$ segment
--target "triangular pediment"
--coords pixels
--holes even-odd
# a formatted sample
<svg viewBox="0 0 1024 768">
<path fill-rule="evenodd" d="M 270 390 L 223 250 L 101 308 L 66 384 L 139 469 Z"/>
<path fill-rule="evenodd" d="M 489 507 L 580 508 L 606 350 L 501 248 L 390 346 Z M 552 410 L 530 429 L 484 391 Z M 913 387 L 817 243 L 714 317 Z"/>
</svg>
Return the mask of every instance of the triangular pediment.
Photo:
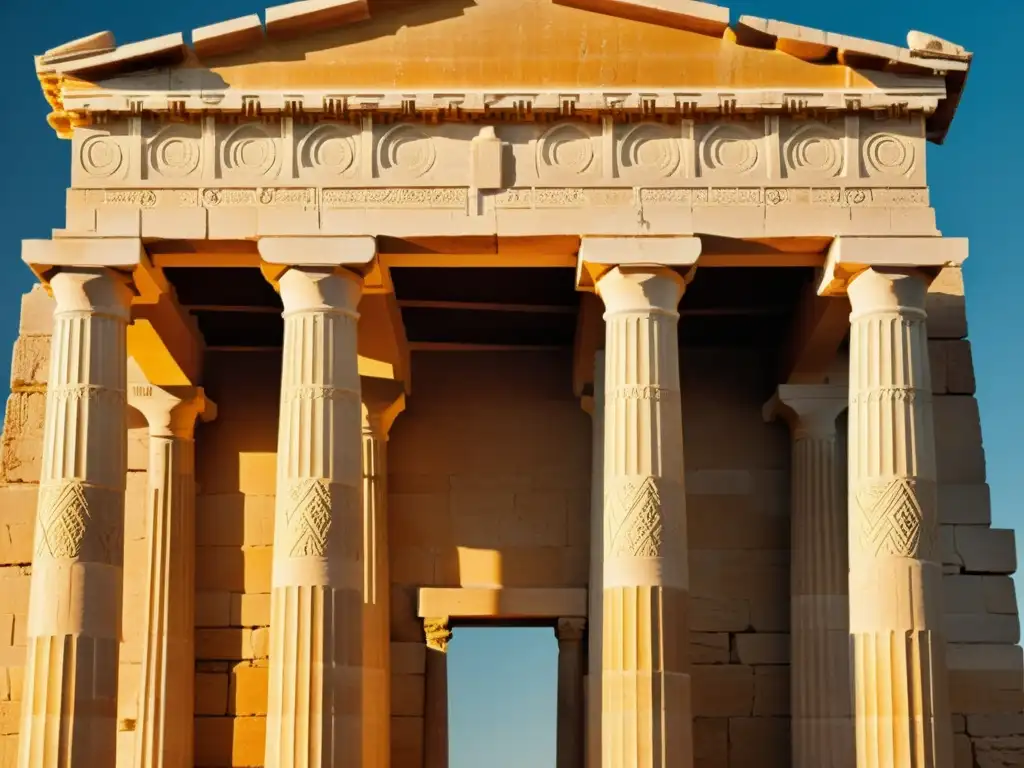
<svg viewBox="0 0 1024 768">
<path fill-rule="evenodd" d="M 802 91 L 843 94 L 860 104 L 860 93 L 888 92 L 927 90 L 934 112 L 943 99 L 950 118 L 971 57 L 959 47 L 920 33 L 911 33 L 909 49 L 746 16 L 730 25 L 726 8 L 692 0 L 302 0 L 266 10 L 265 20 L 256 14 L 191 31 L 191 45 L 181 33 L 118 47 L 109 32 L 71 42 L 40 57 L 36 64 L 49 99 L 62 111 L 118 111 L 96 92 L 106 91 L 123 100 L 127 91 L 178 93 L 183 103 L 192 95 L 209 108 L 244 110 L 243 94 L 275 93 L 260 108 L 286 108 L 291 93 L 305 110 L 304 93 L 316 93 L 315 100 L 380 96 L 421 110 L 423 93 L 462 98 L 448 105 L 473 110 L 463 95 L 475 91 L 486 109 L 486 94 L 522 95 L 527 109 L 533 108 L 531 94 L 545 93 L 557 103 L 596 93 L 607 108 L 616 108 L 615 92 L 658 108 L 699 109 L 712 88 L 724 111 L 796 106 L 836 108 L 837 104 L 800 104 Z M 851 107 L 886 107 L 884 96 L 879 103 Z M 149 102 L 135 106 L 153 112 Z"/>
</svg>

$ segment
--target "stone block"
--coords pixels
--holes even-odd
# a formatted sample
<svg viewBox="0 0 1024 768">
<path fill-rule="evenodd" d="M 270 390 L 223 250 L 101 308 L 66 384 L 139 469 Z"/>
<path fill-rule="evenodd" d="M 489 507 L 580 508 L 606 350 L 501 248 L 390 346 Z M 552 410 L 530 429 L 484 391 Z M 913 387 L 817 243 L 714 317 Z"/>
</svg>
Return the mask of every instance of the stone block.
<svg viewBox="0 0 1024 768">
<path fill-rule="evenodd" d="M 422 717 L 424 713 L 424 674 L 393 674 L 391 678 L 391 703 L 393 716 L 401 716 Z"/>
<path fill-rule="evenodd" d="M 226 239 L 230 240 L 255 238 L 257 233 L 257 207 L 215 207 L 208 210 L 207 228 L 209 240 Z"/>
<path fill-rule="evenodd" d="M 789 664 L 790 656 L 790 637 L 787 633 L 743 633 L 735 635 L 735 649 L 738 663 L 749 665 Z"/>
<path fill-rule="evenodd" d="M 748 550 L 783 549 L 789 546 L 789 527 L 787 518 L 783 517 L 759 514 L 756 509 L 759 499 L 752 494 L 740 495 L 695 495 L 687 494 L 687 521 L 689 542 L 691 550 Z"/>
<path fill-rule="evenodd" d="M 1013 574 L 1016 570 L 1016 552 L 1014 531 L 1006 529 L 993 529 L 981 526 L 956 526 L 955 531 L 955 542 L 956 552 L 962 559 L 965 572 L 985 574 Z"/>
<path fill-rule="evenodd" d="M 418 616 L 418 589 L 412 586 L 393 583 L 390 596 L 390 617 L 391 639 L 393 643 L 423 644 L 425 640 L 422 620 Z"/>
<path fill-rule="evenodd" d="M 983 576 L 984 609 L 989 613 L 999 614 L 1018 615 L 1018 604 L 1015 592 L 1015 584 L 1013 579 L 1008 576 Z"/>
<path fill-rule="evenodd" d="M 950 670 L 970 671 L 974 670 L 983 671 L 993 670 L 1006 671 L 1019 677 L 1024 675 L 1024 658 L 1020 646 L 1000 644 L 971 644 L 949 643 L 947 647 L 947 665 Z"/>
<path fill-rule="evenodd" d="M 955 733 L 953 739 L 953 768 L 974 768 L 973 753 L 970 739 L 965 733 Z"/>
<path fill-rule="evenodd" d="M 125 542 L 141 541 L 147 538 L 149 523 L 148 500 L 148 478 L 146 472 L 138 471 L 130 471 L 126 475 L 125 512 Z"/>
<path fill-rule="evenodd" d="M 231 594 L 230 625 L 245 627 L 264 627 L 270 625 L 271 607 L 271 594 Z"/>
<path fill-rule="evenodd" d="M 233 722 L 232 755 L 231 765 L 242 767 L 262 766 L 265 759 L 266 735 L 266 717 L 236 717 Z"/>
<path fill-rule="evenodd" d="M 987 714 L 967 715 L 966 720 L 966 732 L 975 737 L 999 737 L 1024 735 L 1024 714 L 1020 713 L 1010 714 Z"/>
<path fill-rule="evenodd" d="M 37 497 L 37 485 L 14 484 L 0 487 L 0 566 L 21 565 L 29 565 L 32 559 Z"/>
<path fill-rule="evenodd" d="M 231 675 L 230 691 L 228 701 L 229 713 L 240 716 L 265 715 L 267 711 L 269 678 L 269 668 L 264 666 L 252 666 L 248 664 L 238 664 L 233 669 Z"/>
<path fill-rule="evenodd" d="M 234 765 L 232 758 L 233 734 L 233 719 L 226 717 L 197 717 L 194 722 L 194 733 L 195 753 L 194 757 L 196 768 L 226 768 Z"/>
<path fill-rule="evenodd" d="M 968 715 L 975 714 L 987 714 L 1018 713 L 1024 711 L 1024 681 L 1020 672 L 1012 672 L 1005 670 L 986 671 L 982 670 L 951 670 L 949 674 L 950 688 L 950 703 L 952 711 Z"/>
<path fill-rule="evenodd" d="M 391 768 L 423 768 L 424 748 L 424 721 L 422 717 L 391 717 Z"/>
<path fill-rule="evenodd" d="M 942 270 L 930 286 L 926 302 L 928 334 L 931 339 L 962 339 L 967 337 L 967 322 L 962 271 L 960 267 L 950 267 Z"/>
<path fill-rule="evenodd" d="M 944 618 L 944 625 L 947 641 L 952 643 L 1015 644 L 1020 641 L 1020 627 L 1017 615 L 1007 615 L 976 613 L 947 613 Z M 978 603 L 977 608 L 983 608 L 983 603 Z"/>
<path fill-rule="evenodd" d="M 141 211 L 137 209 L 125 208 L 104 207 L 96 210 L 96 233 L 104 237 L 139 237 L 141 230 Z"/>
<path fill-rule="evenodd" d="M 229 679 L 227 674 L 221 673 L 204 673 L 196 673 L 195 680 L 195 715 L 200 716 L 222 716 L 227 713 L 228 701 L 228 691 Z"/>
<path fill-rule="evenodd" d="M 753 712 L 754 689 L 753 667 L 736 665 L 692 665 L 693 702 L 695 717 L 727 717 L 737 715 L 749 715 Z"/>
<path fill-rule="evenodd" d="M 754 671 L 754 697 L 753 712 L 754 716 L 788 716 L 790 712 L 790 667 L 780 665 L 778 666 L 764 666 L 756 667 Z"/>
<path fill-rule="evenodd" d="M 195 626 L 200 627 L 227 627 L 233 625 L 230 621 L 231 615 L 231 603 L 234 596 L 228 592 L 212 592 L 205 591 L 195 593 Z"/>
<path fill-rule="evenodd" d="M 204 206 L 194 208 L 155 208 L 142 210 L 141 223 L 141 233 L 143 237 L 177 239 L 192 239 L 205 240 L 207 236 L 207 210 Z"/>
<path fill-rule="evenodd" d="M 937 473 L 940 484 L 979 484 L 985 482 L 985 461 L 982 439 L 980 416 L 976 399 L 972 397 L 948 395 L 934 398 Z"/>
<path fill-rule="evenodd" d="M 272 547 L 247 547 L 243 549 L 245 570 L 244 585 L 244 593 L 267 593 L 271 592 L 273 551 Z"/>
<path fill-rule="evenodd" d="M 17 735 L 20 731 L 20 713 L 21 708 L 20 703 L 8 702 L 0 701 L 0 736 Z"/>
<path fill-rule="evenodd" d="M 976 382 L 970 342 L 963 340 L 941 342 L 946 348 L 946 380 L 947 390 L 950 394 L 963 395 L 974 395 L 976 391 Z"/>
<path fill-rule="evenodd" d="M 956 574 L 943 576 L 943 593 L 944 611 L 948 614 L 962 614 L 982 612 L 984 603 L 984 577 L 979 575 Z"/>
<path fill-rule="evenodd" d="M 0 613 L 6 613 L 27 615 L 28 611 L 29 595 L 31 576 L 31 566 L 12 566 L 0 568 L 0 595 L 2 595 L 2 603 L 0 603 Z"/>
<path fill-rule="evenodd" d="M 19 329 L 19 335 L 25 336 L 36 335 L 51 335 L 53 331 L 53 315 L 55 307 L 55 301 L 48 293 L 44 285 L 35 284 L 30 291 L 22 296 Z"/>
<path fill-rule="evenodd" d="M 962 714 L 951 714 L 953 733 L 966 733 L 966 717 Z"/>
<path fill-rule="evenodd" d="M 705 768 L 728 768 L 728 718 L 714 718 L 696 717 L 693 724 L 694 752 L 694 759 L 695 765 Z"/>
<path fill-rule="evenodd" d="M 40 476 L 45 412 L 45 392 L 15 392 L 8 397 L 0 447 L 0 482 L 27 483 L 37 482 Z"/>
<path fill-rule="evenodd" d="M 19 336 L 14 345 L 11 372 L 11 387 L 15 390 L 20 388 L 46 385 L 48 379 L 51 339 L 50 335 L 34 335 L 32 336 Z"/>
<path fill-rule="evenodd" d="M 942 340 L 929 340 L 928 346 L 932 391 L 934 395 L 946 394 L 948 390 L 946 346 Z"/>
<path fill-rule="evenodd" d="M 727 664 L 730 660 L 730 637 L 728 633 L 690 632 L 690 662 L 696 664 Z"/>
<path fill-rule="evenodd" d="M 788 718 L 774 717 L 730 717 L 729 722 L 729 768 L 749 768 L 753 766 L 760 768 L 790 768 L 790 722 Z"/>
<path fill-rule="evenodd" d="M 129 471 L 144 473 L 148 469 L 149 459 L 149 432 L 148 427 L 137 427 L 128 429 L 127 454 L 127 467 Z"/>
<path fill-rule="evenodd" d="M 1024 737 L 995 738 L 981 738 L 973 740 L 974 754 L 974 768 L 1020 768 L 1024 763 Z"/>
<path fill-rule="evenodd" d="M 269 637 L 265 628 L 255 630 L 230 628 L 231 629 L 196 629 L 196 659 L 232 661 L 266 658 L 268 649 Z"/>
<path fill-rule="evenodd" d="M 974 484 L 939 484 L 937 493 L 938 511 L 940 523 L 962 525 L 991 525 L 991 503 L 989 486 L 985 483 Z"/>
<path fill-rule="evenodd" d="M 423 641 L 414 643 L 391 642 L 391 674 L 425 674 L 425 661 L 426 647 Z"/>
</svg>

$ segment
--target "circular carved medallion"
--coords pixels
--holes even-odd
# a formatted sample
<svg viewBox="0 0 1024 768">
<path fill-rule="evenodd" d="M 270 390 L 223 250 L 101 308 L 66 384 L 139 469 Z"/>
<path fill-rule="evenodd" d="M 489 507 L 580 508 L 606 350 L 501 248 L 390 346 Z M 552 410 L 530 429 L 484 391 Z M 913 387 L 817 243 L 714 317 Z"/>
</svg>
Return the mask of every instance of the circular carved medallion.
<svg viewBox="0 0 1024 768">
<path fill-rule="evenodd" d="M 783 151 L 787 174 L 794 177 L 812 176 L 819 177 L 835 177 L 841 172 L 843 159 L 841 147 L 841 139 L 837 133 L 824 124 L 815 123 L 802 126 L 794 132 L 785 143 Z"/>
<path fill-rule="evenodd" d="M 750 171 L 757 165 L 759 158 L 759 144 L 762 137 L 746 126 L 735 124 L 724 124 L 713 127 L 706 135 L 701 143 L 701 160 L 704 169 L 709 172 L 742 174 Z"/>
<path fill-rule="evenodd" d="M 239 127 L 228 136 L 223 143 L 221 161 L 225 173 L 253 176 L 261 176 L 268 175 L 276 165 L 277 157 L 277 145 L 273 138 L 262 125 L 247 124 Z"/>
<path fill-rule="evenodd" d="M 646 174 L 663 178 L 671 176 L 679 168 L 681 156 L 678 138 L 669 127 L 656 123 L 637 125 L 624 136 L 620 145 L 619 160 L 620 168 L 627 173 Z"/>
<path fill-rule="evenodd" d="M 431 170 L 436 160 L 436 150 L 432 138 L 418 128 L 408 125 L 401 125 L 392 129 L 381 138 L 377 152 L 378 167 L 383 173 L 405 174 L 416 178 L 424 176 Z"/>
<path fill-rule="evenodd" d="M 538 140 L 538 172 L 542 173 L 546 170 L 575 175 L 581 175 L 588 171 L 594 162 L 595 157 L 592 138 L 582 127 L 574 124 L 564 124 L 553 127 Z"/>
<path fill-rule="evenodd" d="M 331 124 L 324 124 L 313 129 L 300 143 L 300 156 L 303 167 L 316 171 L 321 171 L 335 175 L 343 175 L 354 166 L 356 158 L 356 136 L 358 132 L 354 127 Z"/>
<path fill-rule="evenodd" d="M 892 176 L 904 176 L 909 174 L 913 167 L 915 158 L 914 146 L 904 138 L 892 133 L 880 132 L 869 137 L 864 144 L 864 161 L 869 170 L 877 175 Z"/>
<path fill-rule="evenodd" d="M 118 173 L 123 163 L 123 151 L 117 142 L 108 136 L 95 136 L 86 140 L 82 145 L 80 152 L 80 159 L 82 167 L 89 175 L 100 178 L 106 178 Z"/>
<path fill-rule="evenodd" d="M 165 177 L 172 178 L 186 177 L 196 170 L 200 161 L 200 140 L 198 136 L 190 135 L 194 131 L 188 126 L 171 125 L 160 131 L 149 143 L 149 168 Z"/>
</svg>

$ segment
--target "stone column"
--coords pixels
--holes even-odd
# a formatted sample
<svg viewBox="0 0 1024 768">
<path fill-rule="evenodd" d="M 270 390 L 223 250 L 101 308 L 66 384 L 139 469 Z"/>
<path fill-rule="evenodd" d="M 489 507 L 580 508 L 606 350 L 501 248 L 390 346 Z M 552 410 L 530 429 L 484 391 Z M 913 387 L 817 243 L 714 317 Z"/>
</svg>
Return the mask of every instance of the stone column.
<svg viewBox="0 0 1024 768">
<path fill-rule="evenodd" d="M 582 643 L 586 620 L 581 618 L 564 618 L 557 621 L 556 630 L 558 645 L 557 732 L 557 768 L 583 768 L 584 736 L 583 667 L 583 650 Z"/>
<path fill-rule="evenodd" d="M 216 409 L 206 399 L 201 388 L 161 388 L 142 384 L 132 386 L 128 402 L 145 416 L 149 425 L 148 518 L 149 542 L 144 643 L 139 696 L 140 717 L 137 725 L 135 768 L 193 768 L 193 733 L 195 664 L 194 641 L 195 545 L 195 473 L 194 428 L 196 416 L 212 417 Z"/>
<path fill-rule="evenodd" d="M 36 768 L 86 765 L 107 768 L 115 763 L 117 728 L 117 695 L 123 571 L 124 502 L 127 466 L 126 378 L 127 374 L 126 334 L 131 293 L 124 276 L 104 268 L 75 268 L 60 271 L 49 281 L 56 301 L 47 394 L 43 449 L 27 631 L 27 651 L 18 768 Z"/>
<path fill-rule="evenodd" d="M 952 735 L 942 618 L 942 576 L 936 501 L 936 468 L 932 401 L 925 312 L 926 281 L 912 270 L 872 268 L 855 275 L 848 287 L 851 312 L 849 399 L 849 569 L 850 619 L 854 668 L 857 765 L 861 768 L 947 768 L 952 765 Z"/>
<path fill-rule="evenodd" d="M 593 394 L 589 411 L 592 418 L 592 472 L 590 528 L 590 564 L 589 573 L 587 651 L 585 751 L 587 768 L 598 768 L 601 764 L 601 704 L 603 587 L 604 480 L 603 455 L 605 438 L 604 429 L 605 352 L 600 351 L 595 354 Z"/>
<path fill-rule="evenodd" d="M 364 685 L 363 764 L 366 768 L 388 768 L 390 752 L 390 683 L 391 679 L 390 650 L 389 577 L 387 507 L 387 441 L 391 424 L 404 407 L 404 394 L 401 383 L 388 380 L 366 379 L 362 381 L 363 546 L 365 554 L 364 565 L 363 602 Z"/>
<path fill-rule="evenodd" d="M 448 768 L 449 759 L 448 706 L 447 654 L 447 647 L 452 635 L 446 616 L 442 618 L 424 618 L 424 625 L 427 649 L 426 654 L 425 683 L 424 732 L 424 768 Z"/>
<path fill-rule="evenodd" d="M 766 409 L 766 417 L 783 416 L 792 429 L 791 536 L 791 687 L 793 768 L 854 768 L 851 676 L 849 660 L 849 618 L 846 508 L 843 504 L 836 419 L 848 404 L 847 388 L 833 385 L 782 385 Z"/>
<path fill-rule="evenodd" d="M 277 465 L 278 469 L 271 607 L 271 634 L 266 756 L 266 768 L 321 768 L 362 765 L 362 660 L 363 566 L 361 408 L 357 355 L 357 308 L 361 291 L 361 278 L 343 269 L 291 267 L 278 279 L 283 302 L 285 326 Z"/>
<path fill-rule="evenodd" d="M 602 765 L 606 768 L 691 768 L 693 761 L 692 714 L 688 649 L 688 563 L 678 349 L 678 304 L 686 285 L 681 275 L 662 267 L 615 267 L 600 278 L 596 287 L 606 306 L 603 582 Z"/>
</svg>

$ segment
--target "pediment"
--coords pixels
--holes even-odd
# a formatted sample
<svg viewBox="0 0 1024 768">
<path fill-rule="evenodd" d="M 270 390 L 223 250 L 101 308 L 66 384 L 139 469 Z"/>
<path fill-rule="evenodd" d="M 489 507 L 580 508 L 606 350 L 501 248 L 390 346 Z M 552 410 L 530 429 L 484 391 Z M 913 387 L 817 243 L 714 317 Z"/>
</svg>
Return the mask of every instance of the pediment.
<svg viewBox="0 0 1024 768">
<path fill-rule="evenodd" d="M 471 112 L 548 109 L 559 113 L 609 110 L 670 111 L 716 111 L 889 109 L 903 105 L 936 117 L 928 132 L 940 141 L 955 110 L 971 56 L 957 46 L 921 33 L 910 33 L 907 49 L 747 16 L 730 25 L 727 9 L 693 0 L 327 0 L 302 0 L 256 14 L 191 31 L 189 44 L 182 33 L 118 47 L 108 32 L 56 47 L 37 59 L 37 69 L 55 113 L 49 120 L 61 134 L 93 113 L 223 110 L 260 114 L 279 110 L 384 109 L 404 113 L 437 110 Z"/>
</svg>

